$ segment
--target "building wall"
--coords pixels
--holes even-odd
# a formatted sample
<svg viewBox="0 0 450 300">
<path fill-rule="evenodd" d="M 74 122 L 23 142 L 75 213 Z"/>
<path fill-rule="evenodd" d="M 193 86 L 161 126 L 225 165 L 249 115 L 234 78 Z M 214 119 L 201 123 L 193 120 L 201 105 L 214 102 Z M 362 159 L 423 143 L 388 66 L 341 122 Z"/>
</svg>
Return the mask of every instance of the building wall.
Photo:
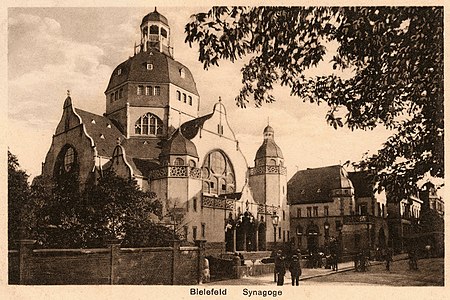
<svg viewBox="0 0 450 300">
<path fill-rule="evenodd" d="M 95 151 L 92 145 L 92 141 L 86 134 L 83 126 L 80 121 L 80 119 L 73 111 L 71 106 L 64 109 L 62 118 L 57 127 L 55 135 L 53 136 L 52 143 L 45 159 L 42 172 L 43 176 L 51 178 L 54 176 L 54 171 L 58 156 L 61 150 L 65 145 L 69 145 L 76 150 L 79 168 L 80 182 L 84 183 L 95 166 Z M 64 128 L 67 121 L 68 128 Z"/>
<path fill-rule="evenodd" d="M 177 128 L 183 123 L 192 119 L 198 117 L 199 104 L 200 100 L 199 96 L 189 92 L 173 84 L 169 84 L 169 105 L 171 109 L 169 113 L 169 124 Z M 177 100 L 177 91 L 181 92 L 181 100 Z M 187 102 L 185 103 L 183 98 L 183 94 L 186 94 Z M 189 96 L 192 97 L 192 105 L 189 104 Z M 181 116 L 179 115 L 181 111 Z"/>
<path fill-rule="evenodd" d="M 238 143 L 235 138 L 233 133 L 230 128 L 223 124 L 224 131 L 221 135 L 217 133 L 217 125 L 221 123 L 219 114 L 215 113 L 211 119 L 207 120 L 197 136 L 192 139 L 192 142 L 196 145 L 199 158 L 200 166 L 203 165 L 206 155 L 214 150 L 221 150 L 227 155 L 230 160 L 234 170 L 235 177 L 236 191 L 240 192 L 245 185 L 248 165 L 244 156 L 238 147 Z"/>
</svg>

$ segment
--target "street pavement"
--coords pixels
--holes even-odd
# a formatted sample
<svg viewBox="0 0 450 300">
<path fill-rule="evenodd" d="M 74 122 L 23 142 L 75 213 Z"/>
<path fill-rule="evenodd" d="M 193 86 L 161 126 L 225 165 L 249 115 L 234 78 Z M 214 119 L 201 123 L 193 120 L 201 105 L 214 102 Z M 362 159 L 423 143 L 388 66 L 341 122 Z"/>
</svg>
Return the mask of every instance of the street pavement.
<svg viewBox="0 0 450 300">
<path fill-rule="evenodd" d="M 345 285 L 356 285 L 360 284 L 367 285 L 384 285 L 407 286 L 444 285 L 444 261 L 442 258 L 424 259 L 419 260 L 419 271 L 409 271 L 407 256 L 404 254 L 395 256 L 392 264 L 391 271 L 386 271 L 384 262 L 371 261 L 367 272 L 354 272 L 354 262 L 340 263 L 338 272 L 329 269 L 319 268 L 315 269 L 303 268 L 300 285 L 334 284 Z M 261 276 L 250 276 L 239 279 L 233 279 L 204 283 L 204 285 L 218 285 L 222 286 L 229 285 L 250 285 L 275 286 L 273 274 L 266 274 Z M 290 273 L 286 272 L 284 285 L 291 285 L 291 280 Z"/>
</svg>

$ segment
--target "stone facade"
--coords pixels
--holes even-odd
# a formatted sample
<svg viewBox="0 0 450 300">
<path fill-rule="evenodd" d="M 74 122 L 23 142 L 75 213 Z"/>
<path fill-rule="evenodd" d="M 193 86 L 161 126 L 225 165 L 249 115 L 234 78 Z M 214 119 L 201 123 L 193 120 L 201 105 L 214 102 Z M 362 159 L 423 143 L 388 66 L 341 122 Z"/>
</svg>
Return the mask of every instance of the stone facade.
<svg viewBox="0 0 450 300">
<path fill-rule="evenodd" d="M 374 194 L 364 173 L 347 173 L 341 165 L 298 171 L 288 183 L 288 201 L 290 209 L 291 230 L 294 234 L 294 244 L 304 252 L 325 251 L 331 239 L 336 239 L 339 244 L 341 255 L 351 255 L 364 249 L 374 249 L 387 245 L 388 231 L 386 219 L 387 213 L 385 204 L 387 199 L 382 195 Z"/>
<path fill-rule="evenodd" d="M 135 179 L 143 190 L 154 192 L 163 205 L 163 218 L 161 222 L 176 228 L 178 234 L 191 243 L 198 239 L 206 239 L 208 252 L 264 250 L 278 242 L 289 240 L 289 217 L 286 199 L 286 172 L 281 151 L 273 139 L 274 131 L 269 125 L 264 131 L 263 143 L 257 153 L 254 166 L 250 168 L 240 148 L 239 143 L 228 120 L 226 108 L 220 100 L 214 105 L 210 114 L 199 116 L 200 98 L 194 78 L 188 68 L 173 58 L 168 20 L 156 11 L 144 16 L 141 26 L 141 44 L 135 46 L 134 55 L 114 69 L 105 92 L 106 100 L 106 112 L 102 117 L 76 108 L 69 94 L 63 105 L 63 115 L 58 125 L 49 151 L 43 165 L 42 176 L 55 179 L 67 173 L 76 173 L 82 184 L 94 183 L 103 170 L 110 169 L 120 176 Z M 270 234 L 275 220 L 278 221 L 275 236 Z"/>
</svg>

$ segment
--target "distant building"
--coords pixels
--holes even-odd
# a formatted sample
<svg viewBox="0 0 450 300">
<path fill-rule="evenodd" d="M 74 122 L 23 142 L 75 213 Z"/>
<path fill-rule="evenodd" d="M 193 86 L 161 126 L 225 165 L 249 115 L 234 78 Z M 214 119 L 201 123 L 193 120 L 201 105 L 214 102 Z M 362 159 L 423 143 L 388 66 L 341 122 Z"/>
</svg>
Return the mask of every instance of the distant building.
<svg viewBox="0 0 450 300">
<path fill-rule="evenodd" d="M 437 190 L 434 184 L 430 182 L 428 182 L 424 184 L 419 192 L 420 198 L 423 202 L 422 210 L 424 210 L 424 211 L 428 209 L 435 211 L 442 217 L 444 217 L 445 208 L 444 203 L 444 199 L 443 201 L 442 197 L 437 194 Z"/>
<path fill-rule="evenodd" d="M 143 18 L 140 26 L 142 42 L 134 48 L 134 54 L 114 69 L 105 92 L 106 100 L 106 111 L 102 116 L 76 108 L 69 94 L 64 102 L 62 117 L 57 127 L 43 166 L 42 176 L 60 181 L 67 174 L 76 174 L 82 184 L 93 184 L 104 170 L 114 170 L 117 174 L 126 178 L 134 178 L 143 190 L 155 192 L 163 207 L 163 223 L 177 228 L 179 234 L 188 242 L 205 238 L 208 252 L 265 250 L 275 246 L 274 242 L 289 241 L 289 218 L 286 200 L 286 170 L 281 149 L 275 144 L 273 127 L 267 126 L 264 130 L 263 142 L 256 154 L 254 168 L 248 165 L 228 119 L 226 109 L 220 99 L 207 115 L 199 116 L 200 98 L 193 75 L 187 67 L 174 59 L 171 43 L 171 32 L 168 20 L 155 10 Z M 271 233 L 274 219 L 278 220 L 275 237 Z"/>
<path fill-rule="evenodd" d="M 384 196 L 375 194 L 366 173 L 347 173 L 343 167 L 339 165 L 302 170 L 298 171 L 288 182 L 288 203 L 290 207 L 291 231 L 295 233 L 294 244 L 303 251 L 311 252 L 326 248 L 331 237 L 336 238 L 339 242 L 342 255 L 352 254 L 367 248 L 374 249 L 378 246 L 383 246 L 387 243 L 388 231 L 386 220 L 386 201 Z"/>
<path fill-rule="evenodd" d="M 417 225 L 421 214 L 421 210 L 423 202 L 418 196 L 412 195 L 398 202 L 388 201 L 388 220 L 390 236 L 389 244 L 393 247 L 394 251 L 399 252 L 407 250 L 407 242 L 405 237 L 410 236 L 418 231 Z"/>
</svg>

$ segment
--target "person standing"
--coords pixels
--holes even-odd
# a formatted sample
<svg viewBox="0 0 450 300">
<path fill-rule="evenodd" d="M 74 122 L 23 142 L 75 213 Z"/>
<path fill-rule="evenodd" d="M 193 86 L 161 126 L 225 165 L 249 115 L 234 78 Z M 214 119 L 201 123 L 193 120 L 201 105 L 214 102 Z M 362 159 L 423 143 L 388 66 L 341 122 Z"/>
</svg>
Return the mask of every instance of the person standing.
<svg viewBox="0 0 450 300">
<path fill-rule="evenodd" d="M 333 271 L 338 271 L 338 249 L 337 240 L 333 239 L 330 246 L 330 251 L 332 267 Z"/>
<path fill-rule="evenodd" d="M 277 255 L 275 258 L 275 271 L 277 279 L 277 285 L 281 286 L 284 285 L 284 278 L 286 271 L 286 267 L 285 258 L 282 254 L 282 250 L 278 250 Z"/>
<path fill-rule="evenodd" d="M 393 260 L 393 256 L 391 247 L 390 249 L 389 247 L 386 252 L 385 258 L 386 264 L 386 270 L 389 271 L 390 271 L 390 265 Z"/>
<path fill-rule="evenodd" d="M 292 286 L 297 285 L 295 286 L 299 286 L 299 278 L 302 272 L 301 269 L 300 260 L 298 256 L 294 254 L 292 257 L 291 262 L 289 266 L 289 270 L 291 274 Z"/>
</svg>

